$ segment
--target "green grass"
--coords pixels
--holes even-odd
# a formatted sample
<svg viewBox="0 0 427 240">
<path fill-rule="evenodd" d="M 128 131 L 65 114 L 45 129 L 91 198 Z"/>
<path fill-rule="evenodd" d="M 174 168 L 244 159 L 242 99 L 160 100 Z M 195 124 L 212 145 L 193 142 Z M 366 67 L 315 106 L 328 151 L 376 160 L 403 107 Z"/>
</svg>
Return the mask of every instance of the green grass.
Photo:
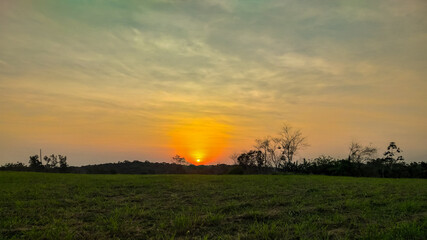
<svg viewBox="0 0 427 240">
<path fill-rule="evenodd" d="M 5 172 L 0 172 L 0 239 L 181 239 L 363 239 L 424 239 L 427 235 L 427 179 L 388 179 L 286 175 L 245 175 L 241 176 L 221 175 L 89 175 Z"/>
</svg>

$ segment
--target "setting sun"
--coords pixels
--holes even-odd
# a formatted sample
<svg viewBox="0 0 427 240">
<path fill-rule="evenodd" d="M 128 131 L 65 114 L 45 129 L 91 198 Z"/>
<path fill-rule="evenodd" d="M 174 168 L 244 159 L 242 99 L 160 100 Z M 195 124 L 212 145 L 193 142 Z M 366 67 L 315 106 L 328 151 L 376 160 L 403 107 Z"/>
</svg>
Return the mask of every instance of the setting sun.
<svg viewBox="0 0 427 240">
<path fill-rule="evenodd" d="M 171 143 L 177 154 L 182 155 L 189 163 L 197 165 L 202 162 L 206 164 L 216 160 L 228 145 L 229 133 L 230 128 L 229 126 L 207 118 L 201 119 L 194 119 L 181 122 L 170 132 L 172 143 Z"/>
<path fill-rule="evenodd" d="M 427 239 L 427 191 L 427 0 L 300 1 L 296 0 L 146 0 L 142 1 L 94 0 L 31 1 L 0 0 L 0 227 L 0 239 L 43 238 L 156 239 L 164 238 L 189 239 L 301 239 L 305 238 L 406 239 Z"/>
</svg>

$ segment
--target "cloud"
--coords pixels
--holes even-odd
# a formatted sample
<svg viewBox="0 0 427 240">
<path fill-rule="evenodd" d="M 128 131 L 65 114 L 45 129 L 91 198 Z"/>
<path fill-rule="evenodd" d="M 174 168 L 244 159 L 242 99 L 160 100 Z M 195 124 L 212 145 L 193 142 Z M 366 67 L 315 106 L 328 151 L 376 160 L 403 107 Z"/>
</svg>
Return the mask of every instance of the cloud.
<svg viewBox="0 0 427 240">
<path fill-rule="evenodd" d="M 0 107 L 5 116 L 0 121 L 11 133 L 20 132 L 20 140 L 26 135 L 18 129 L 27 123 L 26 132 L 43 125 L 52 136 L 56 137 L 65 132 L 73 135 L 67 143 L 74 141 L 81 142 L 86 138 L 107 139 L 112 146 L 119 141 L 128 143 L 136 153 L 144 141 L 135 145 L 140 134 L 153 138 L 153 145 L 162 145 L 167 138 L 165 133 L 178 122 L 194 118 L 213 118 L 220 123 L 230 125 L 235 133 L 234 139 L 247 139 L 241 142 L 230 140 L 230 146 L 241 148 L 255 136 L 270 134 L 284 119 L 296 122 L 313 130 L 319 115 L 331 123 L 324 127 L 332 131 L 338 120 L 352 133 L 369 133 L 373 124 L 380 129 L 375 138 L 384 141 L 389 137 L 386 131 L 399 132 L 400 120 L 415 127 L 407 129 L 419 142 L 413 146 L 425 144 L 426 130 L 418 131 L 418 122 L 426 120 L 424 91 L 427 86 L 424 80 L 427 51 L 425 30 L 427 26 L 425 14 L 427 7 L 424 1 L 395 2 L 385 1 L 334 2 L 252 1 L 137 1 L 119 2 L 113 1 L 81 3 L 52 1 L 19 4 L 12 1 L 4 1 L 1 5 L 8 9 L 0 14 L 0 67 Z M 352 121 L 348 117 L 336 116 L 345 113 L 356 118 L 363 112 L 377 121 Z M 417 157 L 426 153 L 418 147 L 414 147 Z M 31 124 L 24 120 L 31 117 L 38 120 Z M 338 133 L 329 138 L 346 138 Z M 313 136 L 324 131 L 313 131 Z M 316 153 L 323 151 L 314 147 Z M 0 142 L 8 141 L 4 136 Z M 166 157 L 160 153 L 158 159 Z M 84 130 L 76 131 L 77 126 Z"/>
</svg>

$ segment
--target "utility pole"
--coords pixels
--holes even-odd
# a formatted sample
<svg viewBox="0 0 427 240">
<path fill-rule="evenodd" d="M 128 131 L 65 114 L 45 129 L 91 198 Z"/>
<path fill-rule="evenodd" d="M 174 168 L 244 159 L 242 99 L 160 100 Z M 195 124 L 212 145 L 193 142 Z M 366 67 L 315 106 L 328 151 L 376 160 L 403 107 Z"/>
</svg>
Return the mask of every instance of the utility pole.
<svg viewBox="0 0 427 240">
<path fill-rule="evenodd" d="M 40 148 L 40 162 L 42 162 L 42 150 Z"/>
</svg>

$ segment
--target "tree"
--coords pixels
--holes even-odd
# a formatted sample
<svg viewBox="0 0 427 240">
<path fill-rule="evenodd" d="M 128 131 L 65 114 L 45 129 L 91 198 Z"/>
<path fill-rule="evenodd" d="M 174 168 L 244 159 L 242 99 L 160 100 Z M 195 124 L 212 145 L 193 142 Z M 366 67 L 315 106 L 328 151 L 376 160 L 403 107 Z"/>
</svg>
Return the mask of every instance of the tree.
<svg viewBox="0 0 427 240">
<path fill-rule="evenodd" d="M 176 154 L 173 158 L 172 156 L 172 162 L 176 164 L 183 165 L 187 163 L 187 162 L 184 157 L 181 157 L 181 156 L 177 154 L 177 156 Z"/>
<path fill-rule="evenodd" d="M 45 162 L 46 162 L 45 166 L 47 167 L 45 168 L 55 168 L 57 166 L 58 162 L 58 157 L 56 155 L 52 154 L 49 157 L 47 156 L 44 157 Z"/>
<path fill-rule="evenodd" d="M 261 151 L 255 150 L 250 150 L 250 151 L 246 153 L 242 153 L 237 159 L 237 161 L 240 166 L 247 167 L 252 167 L 256 166 L 261 167 L 265 166 L 264 157 L 263 159 L 262 153 Z"/>
<path fill-rule="evenodd" d="M 280 166 L 283 158 L 282 157 L 283 152 L 282 151 L 280 145 L 281 147 L 281 138 L 276 137 L 271 139 L 270 146 L 268 150 L 271 164 L 276 170 L 281 167 Z"/>
<path fill-rule="evenodd" d="M 45 167 L 48 168 L 50 167 L 51 159 L 50 157 L 46 156 L 45 155 L 43 159 L 45 162 Z"/>
<path fill-rule="evenodd" d="M 404 160 L 403 156 L 399 154 L 403 151 L 394 143 L 396 142 L 390 142 L 389 147 L 388 145 L 387 150 L 384 154 L 384 158 L 385 162 L 389 164 L 391 171 L 393 166 L 393 165 Z"/>
<path fill-rule="evenodd" d="M 269 165 L 270 164 L 270 160 L 269 156 L 270 156 L 271 141 L 272 141 L 270 137 L 266 137 L 262 139 L 256 139 L 255 141 L 256 143 L 254 147 L 259 151 L 261 152 L 261 156 L 262 160 L 265 165 Z"/>
<path fill-rule="evenodd" d="M 278 169 L 280 166 L 282 151 L 280 147 L 281 139 L 276 137 L 277 138 L 273 138 L 269 136 L 266 137 L 261 139 L 256 139 L 255 141 L 256 143 L 254 147 L 259 151 L 262 153 L 262 157 L 264 162 L 264 165 L 268 166 L 272 166 L 273 168 Z"/>
<path fill-rule="evenodd" d="M 263 157 L 263 153 L 262 152 L 258 150 L 259 151 L 251 151 L 249 152 L 250 156 L 254 159 L 255 162 L 257 167 L 261 168 L 266 166 L 266 159 L 267 158 Z"/>
<path fill-rule="evenodd" d="M 278 137 L 267 137 L 260 139 L 255 140 L 256 143 L 254 147 L 261 153 L 260 157 L 262 158 L 264 166 L 271 166 L 277 169 L 286 165 L 290 165 L 298 151 L 307 146 L 308 146 L 306 139 L 306 137 L 302 134 L 301 130 L 292 128 L 291 126 L 285 123 Z M 242 161 L 244 158 L 242 155 Z"/>
<path fill-rule="evenodd" d="M 42 168 L 43 166 L 41 161 L 39 161 L 39 156 L 37 155 L 33 155 L 35 156 L 30 156 L 29 163 L 29 167 L 35 169 Z"/>
<path fill-rule="evenodd" d="M 360 163 L 367 160 L 372 159 L 373 159 L 376 153 L 377 153 L 377 149 L 375 147 L 371 146 L 362 146 L 362 145 L 358 143 L 353 141 L 350 145 L 349 148 L 349 160 L 356 163 Z"/>
<path fill-rule="evenodd" d="M 285 123 L 280 133 L 279 142 L 280 146 L 279 146 L 282 152 L 282 154 L 281 159 L 289 164 L 292 162 L 294 157 L 297 153 L 297 152 L 303 148 L 308 146 L 306 138 L 299 129 L 295 129 L 288 124 Z"/>
<path fill-rule="evenodd" d="M 250 156 L 246 153 L 242 153 L 242 155 L 241 153 L 239 157 L 238 155 L 237 161 L 240 166 L 244 167 L 253 166 L 254 164 L 254 162 L 252 162 Z"/>
<path fill-rule="evenodd" d="M 58 155 L 59 161 L 59 167 L 62 169 L 64 169 L 68 167 L 67 161 L 67 157 L 66 156 Z"/>
</svg>

